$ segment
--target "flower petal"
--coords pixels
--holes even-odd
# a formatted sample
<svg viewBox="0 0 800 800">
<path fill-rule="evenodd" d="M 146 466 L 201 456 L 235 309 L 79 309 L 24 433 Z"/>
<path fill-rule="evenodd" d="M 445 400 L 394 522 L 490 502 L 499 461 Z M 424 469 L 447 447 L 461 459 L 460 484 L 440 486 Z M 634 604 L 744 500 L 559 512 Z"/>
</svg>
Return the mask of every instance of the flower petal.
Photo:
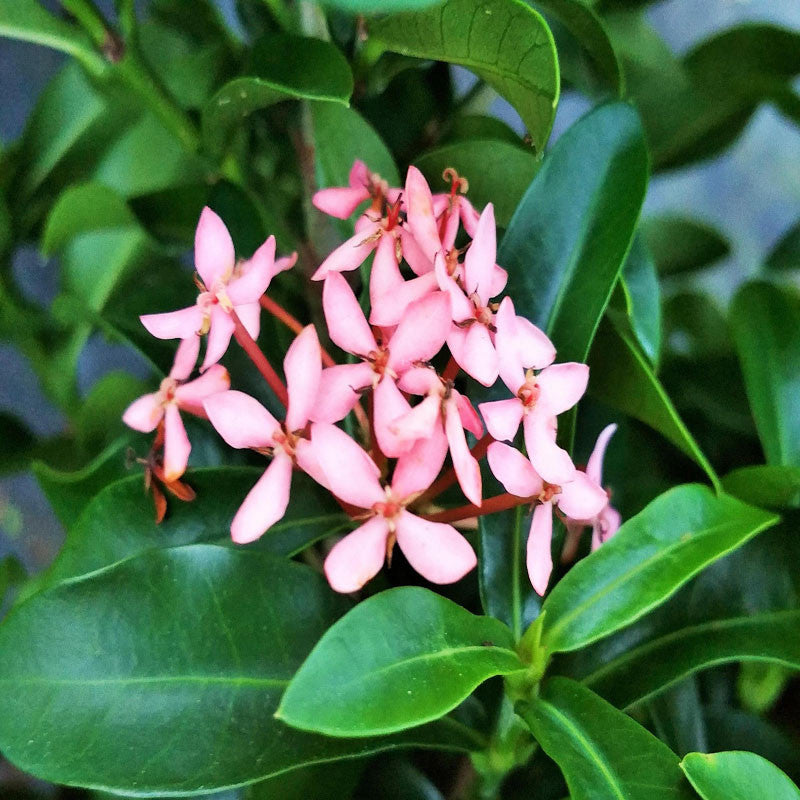
<svg viewBox="0 0 800 800">
<path fill-rule="evenodd" d="M 533 587 L 537 594 L 543 596 L 546 591 L 553 565 L 551 551 L 552 529 L 552 504 L 549 502 L 538 505 L 534 510 L 527 545 L 527 571 Z"/>
<path fill-rule="evenodd" d="M 323 308 L 330 337 L 335 344 L 345 351 L 356 355 L 365 356 L 370 352 L 378 348 L 368 323 L 353 291 L 343 276 L 333 271 L 325 280 L 323 291 Z"/>
<path fill-rule="evenodd" d="M 412 449 L 398 458 L 392 478 L 392 489 L 396 496 L 405 499 L 428 489 L 439 474 L 447 455 L 448 443 L 442 425 L 437 423 L 429 437 L 417 440 Z"/>
<path fill-rule="evenodd" d="M 599 435 L 594 448 L 587 464 L 586 473 L 593 481 L 602 486 L 603 482 L 602 471 L 605 452 L 611 438 L 617 429 L 617 425 L 613 423 L 604 428 Z"/>
<path fill-rule="evenodd" d="M 480 417 L 469 399 L 465 396 L 453 389 L 453 395 L 457 403 L 459 413 L 461 422 L 463 428 L 471 433 L 477 438 L 482 437 L 484 430 Z"/>
<path fill-rule="evenodd" d="M 331 489 L 332 493 L 344 501 L 360 508 L 368 509 L 385 498 L 385 494 L 379 482 L 379 469 L 365 451 L 343 431 L 334 425 L 315 423 L 311 430 L 311 439 L 315 454 Z"/>
<path fill-rule="evenodd" d="M 187 435 L 177 406 L 170 403 L 165 409 L 164 450 L 164 476 L 167 483 L 178 480 L 185 472 L 188 462 L 191 446 Z"/>
<path fill-rule="evenodd" d="M 229 283 L 226 291 L 232 303 L 238 305 L 245 303 L 257 303 L 268 287 L 276 272 L 275 267 L 276 242 L 274 236 L 269 236 L 265 242 L 258 248 L 249 261 L 242 265 L 240 275 Z"/>
<path fill-rule="evenodd" d="M 292 459 L 282 450 L 277 450 L 269 466 L 250 491 L 235 515 L 231 525 L 232 540 L 239 544 L 247 544 L 260 538 L 269 528 L 283 517 L 289 502 L 292 470 Z"/>
<path fill-rule="evenodd" d="M 474 505 L 480 506 L 482 501 L 482 486 L 480 468 L 477 461 L 471 453 L 469 449 L 455 398 L 451 396 L 445 405 L 445 430 L 454 467 L 459 484 L 466 498 Z"/>
<path fill-rule="evenodd" d="M 523 423 L 525 442 L 529 458 L 535 469 L 544 480 L 552 484 L 562 485 L 573 479 L 576 471 L 573 463 L 568 453 L 557 445 L 555 441 L 556 434 L 555 417 L 547 417 L 539 413 L 532 412 L 525 416 Z"/>
<path fill-rule="evenodd" d="M 523 417 L 523 407 L 521 402 L 517 397 L 504 400 L 487 402 L 478 405 L 489 432 L 494 439 L 512 441 L 516 435 Z"/>
<path fill-rule="evenodd" d="M 196 415 L 205 415 L 203 402 L 209 397 L 230 389 L 230 379 L 227 369 L 221 365 L 217 364 L 211 367 L 204 373 L 197 378 L 178 387 L 175 391 L 176 402 L 180 409 Z"/>
<path fill-rule="evenodd" d="M 330 486 L 318 460 L 314 447 L 311 441 L 307 439 L 298 439 L 295 446 L 295 460 L 299 468 L 307 474 L 320 485 L 329 490 Z"/>
<path fill-rule="evenodd" d="M 290 432 L 304 428 L 317 401 L 322 370 L 320 346 L 315 327 L 308 324 L 292 343 L 287 352 L 284 362 L 284 370 L 287 382 L 288 404 L 286 419 L 286 427 Z"/>
<path fill-rule="evenodd" d="M 341 540 L 334 546 L 325 560 L 324 571 L 330 586 L 336 591 L 342 593 L 351 593 L 359 590 L 381 570 L 386 556 L 386 541 L 389 533 L 386 521 L 381 517 L 373 517 Z"/>
<path fill-rule="evenodd" d="M 312 280 L 321 280 L 327 277 L 330 272 L 337 272 L 350 271 L 357 268 L 362 264 L 377 245 L 379 236 L 383 235 L 380 226 L 372 223 L 369 229 L 360 231 L 337 248 L 327 257 L 312 276 Z"/>
<path fill-rule="evenodd" d="M 421 276 L 433 272 L 433 260 L 428 256 L 407 226 L 402 226 L 398 229 L 401 246 L 402 256 L 416 276 Z"/>
<path fill-rule="evenodd" d="M 489 466 L 493 474 L 510 494 L 520 497 L 530 497 L 538 495 L 543 490 L 543 483 L 528 459 L 516 449 L 508 445 L 498 442 L 494 442 L 488 447 L 487 456 Z"/>
<path fill-rule="evenodd" d="M 465 288 L 468 295 L 477 294 L 481 301 L 482 305 L 486 305 L 491 297 L 491 289 L 496 256 L 496 231 L 493 204 L 489 203 L 480 216 L 473 240 L 468 249 L 465 257 L 464 266 Z"/>
<path fill-rule="evenodd" d="M 388 367 L 399 374 L 410 368 L 415 361 L 428 361 L 439 352 L 444 344 L 451 327 L 449 298 L 445 293 L 440 291 L 429 295 L 409 305 L 389 343 L 389 352 Z"/>
<path fill-rule="evenodd" d="M 234 310 L 239 318 L 243 326 L 253 340 L 257 340 L 260 332 L 260 323 L 261 307 L 259 302 L 248 303 L 235 306 Z"/>
<path fill-rule="evenodd" d="M 544 369 L 538 374 L 536 379 L 541 391 L 538 403 L 539 407 L 546 408 L 548 413 L 555 415 L 560 414 L 576 405 L 585 392 L 589 375 L 589 367 L 585 364 L 572 362 L 552 365 Z"/>
<path fill-rule="evenodd" d="M 195 267 L 206 287 L 210 290 L 217 279 L 226 281 L 235 266 L 235 255 L 234 246 L 228 230 L 221 218 L 208 207 L 204 207 L 195 234 Z"/>
<path fill-rule="evenodd" d="M 273 436 L 280 428 L 279 422 L 255 398 L 236 390 L 229 390 L 209 396 L 204 402 L 203 406 L 212 425 L 230 446 L 238 449 L 271 447 L 274 443 Z"/>
<path fill-rule="evenodd" d="M 172 339 L 177 338 L 186 339 L 197 334 L 203 324 L 204 314 L 199 306 L 195 305 L 186 308 L 171 312 L 144 315 L 140 316 L 140 321 L 150 334 L 159 339 Z"/>
<path fill-rule="evenodd" d="M 164 408 L 162 404 L 160 392 L 144 395 L 133 401 L 127 408 L 122 417 L 123 422 L 131 428 L 138 431 L 148 433 L 154 430 L 164 415 Z"/>
<path fill-rule="evenodd" d="M 621 517 L 619 512 L 609 504 L 600 513 L 597 517 L 594 522 L 591 543 L 591 550 L 594 551 L 603 543 L 613 536 L 618 530 L 621 524 Z"/>
<path fill-rule="evenodd" d="M 371 366 L 363 361 L 353 364 L 336 365 L 322 370 L 316 402 L 310 413 L 310 419 L 316 422 L 331 423 L 341 421 L 354 407 L 360 398 L 360 391 L 371 385 L 374 374 Z"/>
<path fill-rule="evenodd" d="M 483 385 L 488 387 L 494 384 L 498 376 L 498 358 L 488 330 L 483 324 L 472 324 L 466 329 L 455 327 L 451 328 L 447 338 L 447 343 L 452 355 L 461 368 Z"/>
<path fill-rule="evenodd" d="M 425 256 L 432 262 L 441 248 L 441 244 L 433 208 L 432 194 L 427 182 L 421 172 L 415 166 L 410 166 L 407 173 L 404 199 L 407 210 L 408 226 Z"/>
<path fill-rule="evenodd" d="M 324 213 L 339 219 L 347 219 L 353 214 L 360 203 L 369 198 L 369 191 L 366 186 L 354 187 L 335 187 L 319 190 L 312 196 L 312 202 L 315 207 Z"/>
<path fill-rule="evenodd" d="M 393 290 L 377 295 L 371 294 L 371 305 L 370 322 L 381 327 L 389 327 L 397 325 L 401 320 L 411 304 L 429 295 L 436 290 L 438 286 L 435 274 L 432 272 L 396 285 Z"/>
<path fill-rule="evenodd" d="M 198 335 L 194 335 L 182 340 L 176 352 L 172 368 L 169 373 L 169 377 L 179 380 L 185 380 L 192 372 L 194 368 L 199 354 L 200 344 L 200 339 Z"/>
<path fill-rule="evenodd" d="M 441 382 L 435 370 L 431 367 L 412 367 L 403 374 L 397 382 L 398 386 L 403 392 L 407 392 L 411 394 L 424 395 L 437 390 L 441 386 Z"/>
<path fill-rule="evenodd" d="M 395 458 L 410 450 L 413 443 L 397 435 L 392 429 L 392 423 L 409 412 L 411 407 L 396 385 L 393 379 L 388 376 L 384 377 L 374 389 L 373 398 L 374 412 L 373 416 L 375 433 L 378 444 L 382 453 L 390 458 Z"/>
<path fill-rule="evenodd" d="M 410 442 L 415 442 L 420 439 L 429 437 L 440 418 L 441 400 L 438 395 L 427 396 L 421 403 L 415 406 L 407 413 L 390 423 L 391 430 L 402 440 Z"/>
<path fill-rule="evenodd" d="M 576 470 L 573 480 L 562 485 L 561 492 L 556 498 L 556 502 L 560 509 L 568 518 L 579 521 L 590 520 L 597 516 L 608 503 L 608 497 L 605 491 L 582 471 Z"/>
<path fill-rule="evenodd" d="M 211 310 L 209 331 L 207 336 L 206 351 L 201 370 L 205 370 L 220 360 L 227 350 L 235 328 L 234 322 L 228 313 L 219 305 L 215 305 Z"/>
<path fill-rule="evenodd" d="M 370 274 L 370 281 L 369 286 L 371 305 L 375 303 L 375 299 L 380 298 L 394 291 L 405 282 L 400 271 L 396 253 L 395 240 L 393 236 L 381 236 L 376 249 Z"/>
<path fill-rule="evenodd" d="M 464 537 L 454 528 L 447 524 L 427 521 L 404 510 L 396 520 L 396 528 L 397 542 L 410 564 L 418 573 L 431 582 L 439 584 L 449 584 L 459 580 L 476 566 L 477 560 L 473 549 Z"/>
</svg>

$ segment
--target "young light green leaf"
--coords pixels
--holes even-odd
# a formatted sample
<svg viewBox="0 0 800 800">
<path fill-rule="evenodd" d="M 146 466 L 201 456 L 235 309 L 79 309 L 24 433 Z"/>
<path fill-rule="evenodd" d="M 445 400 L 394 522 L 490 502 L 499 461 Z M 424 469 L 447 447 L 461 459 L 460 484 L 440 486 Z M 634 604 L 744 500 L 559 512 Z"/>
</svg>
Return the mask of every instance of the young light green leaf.
<svg viewBox="0 0 800 800">
<path fill-rule="evenodd" d="M 757 754 L 743 751 L 731 751 L 716 753 L 690 753 L 680 762 L 680 767 L 703 800 L 750 800 L 757 797 L 769 798 L 769 800 L 800 800 L 800 790 L 785 773 L 773 764 Z"/>
<path fill-rule="evenodd" d="M 800 373 L 800 297 L 795 291 L 760 282 L 753 282 L 742 287 L 735 297 L 731 307 L 730 324 L 741 364 L 750 405 L 768 464 L 800 467 L 800 395 L 797 377 Z"/>
<path fill-rule="evenodd" d="M 565 678 L 555 677 L 546 682 L 539 695 L 520 707 L 520 712 L 545 752 L 559 765 L 567 782 L 572 800 L 691 800 L 693 794 L 680 770 L 678 757 L 664 744 L 633 720 L 578 683 Z"/>
<path fill-rule="evenodd" d="M 609 312 L 609 316 L 601 324 L 593 344 L 589 360 L 590 370 L 589 392 L 596 398 L 645 423 L 660 433 L 704 470 L 713 485 L 718 487 L 719 481 L 713 468 L 686 427 L 644 354 L 634 338 L 628 322 L 618 314 Z"/>
<path fill-rule="evenodd" d="M 730 245 L 726 238 L 713 227 L 707 223 L 688 217 L 673 215 L 646 218 L 642 226 L 645 241 L 655 261 L 658 271 L 662 275 L 671 275 L 699 270 L 711 265 L 728 255 L 730 251 Z"/>
<path fill-rule="evenodd" d="M 718 496 L 702 485 L 684 485 L 662 494 L 641 512 L 623 524 L 618 533 L 602 547 L 576 565 L 556 586 L 544 603 L 541 616 L 543 646 L 551 653 L 578 649 L 627 625 L 662 603 L 682 585 L 706 566 L 736 548 L 761 531 L 777 522 L 777 517 L 724 495 Z"/>
<path fill-rule="evenodd" d="M 548 26 L 539 14 L 521 0 L 446 0 L 432 9 L 390 15 L 369 23 L 369 36 L 387 49 L 406 55 L 449 62 L 464 66 L 474 72 L 514 106 L 527 127 L 536 151 L 541 152 L 546 144 L 552 125 L 559 92 L 559 74 L 555 46 Z"/>
<path fill-rule="evenodd" d="M 415 160 L 415 164 L 423 173 L 435 191 L 441 188 L 443 171 L 448 167 L 452 167 L 469 182 L 468 198 L 479 208 L 483 208 L 489 201 L 494 203 L 496 224 L 500 227 L 506 227 L 522 197 L 536 174 L 541 163 L 530 151 L 504 141 L 480 139 L 473 139 L 451 143 L 424 154 Z"/>
<path fill-rule="evenodd" d="M 378 594 L 359 604 L 326 633 L 291 682 L 276 716 L 294 727 L 335 736 L 371 736 L 406 729 L 443 716 L 466 698 L 478 685 L 492 676 L 509 674 L 524 667 L 514 650 L 512 632 L 498 620 L 474 615 L 449 600 L 421 587 L 401 587 Z"/>
<path fill-rule="evenodd" d="M 657 693 L 696 671 L 719 664 L 740 661 L 761 661 L 780 664 L 800 671 L 800 643 L 797 632 L 800 621 L 800 611 L 790 610 L 721 619 L 686 627 L 651 640 L 614 658 L 583 680 L 587 686 L 617 707 L 624 709 Z"/>
<path fill-rule="evenodd" d="M 223 149 L 237 126 L 251 113 L 284 100 L 295 99 L 326 101 L 347 105 L 353 90 L 353 80 L 347 60 L 335 46 L 322 40 L 285 34 L 271 34 L 263 37 L 254 45 L 250 72 L 250 76 L 237 78 L 224 85 L 204 106 L 202 124 L 204 141 L 214 153 Z"/>
<path fill-rule="evenodd" d="M 570 128 L 547 156 L 513 216 L 499 249 L 498 262 L 509 271 L 507 293 L 514 298 L 517 313 L 526 316 L 550 336 L 558 351 L 559 361 L 584 361 L 623 264 L 632 239 L 647 182 L 647 150 L 637 113 L 629 105 L 618 103 L 599 107 Z"/>
<path fill-rule="evenodd" d="M 110 567 L 38 592 L 9 613 L 0 630 L 0 748 L 8 759 L 27 772 L 52 782 L 102 789 L 119 794 L 156 795 L 195 794 L 252 782 L 301 766 L 403 746 L 470 747 L 470 741 L 455 722 L 443 722 L 401 736 L 378 739 L 334 740 L 290 730 L 272 717 L 285 686 L 320 635 L 349 605 L 345 599 L 332 593 L 323 579 L 306 567 L 264 554 L 202 544 L 150 551 Z"/>
<path fill-rule="evenodd" d="M 750 504 L 768 508 L 794 508 L 800 505 L 800 467 L 773 465 L 757 465 L 736 469 L 722 478 L 722 485 L 726 492 Z"/>
</svg>

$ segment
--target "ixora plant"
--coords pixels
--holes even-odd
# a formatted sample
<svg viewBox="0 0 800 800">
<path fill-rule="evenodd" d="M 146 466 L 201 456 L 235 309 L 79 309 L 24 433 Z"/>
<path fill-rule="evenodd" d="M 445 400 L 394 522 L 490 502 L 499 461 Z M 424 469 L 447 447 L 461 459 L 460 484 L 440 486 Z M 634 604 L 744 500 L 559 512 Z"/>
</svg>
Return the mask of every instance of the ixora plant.
<svg viewBox="0 0 800 800">
<path fill-rule="evenodd" d="M 5 471 L 31 465 L 68 536 L 52 565 L 29 578 L 11 558 L 0 565 L 0 652 L 0 754 L 26 774 L 101 796 L 204 796 L 247 800 L 381 798 L 640 800 L 798 798 L 797 724 L 788 701 L 800 662 L 800 405 L 800 299 L 783 277 L 800 265 L 796 227 L 769 257 L 763 277 L 737 289 L 728 317 L 685 276 L 723 257 L 729 245 L 717 231 L 686 217 L 639 219 L 650 173 L 715 155 L 731 142 L 763 99 L 796 119 L 800 36 L 772 25 L 752 25 L 718 33 L 679 61 L 668 54 L 637 5 L 573 0 L 331 0 L 330 4 L 244 0 L 237 5 L 248 36 L 239 39 L 210 2 L 154 0 L 145 21 L 123 0 L 114 26 L 88 0 L 65 0 L 59 17 L 31 0 L 0 0 L 0 33 L 54 47 L 74 57 L 44 93 L 19 144 L 0 154 L 0 332 L 28 358 L 47 394 L 71 422 L 63 436 L 44 442 L 3 416 Z M 79 357 L 95 330 L 138 351 L 152 367 L 149 382 L 114 372 L 83 393 L 75 380 Z M 38 237 L 43 252 L 59 256 L 60 292 L 47 311 L 26 299 L 9 264 L 17 246 Z M 547 143 L 562 84 L 598 102 L 550 147 Z M 499 94 L 512 104 L 528 132 L 524 140 L 484 109 Z M 478 83 L 458 96 L 449 64 L 468 68 Z"/>
</svg>

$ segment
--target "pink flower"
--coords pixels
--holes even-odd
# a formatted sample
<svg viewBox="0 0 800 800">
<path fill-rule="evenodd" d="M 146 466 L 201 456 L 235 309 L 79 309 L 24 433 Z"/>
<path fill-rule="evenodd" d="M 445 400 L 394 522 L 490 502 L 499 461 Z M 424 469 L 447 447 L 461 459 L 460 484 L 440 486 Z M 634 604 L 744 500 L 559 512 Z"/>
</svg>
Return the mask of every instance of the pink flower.
<svg viewBox="0 0 800 800">
<path fill-rule="evenodd" d="M 237 266 L 232 239 L 223 221 L 207 206 L 202 212 L 195 235 L 195 264 L 200 280 L 201 291 L 194 306 L 167 313 L 145 315 L 140 317 L 141 322 L 152 335 L 160 339 L 187 338 L 208 332 L 208 341 L 202 369 L 206 369 L 220 359 L 226 351 L 235 327 L 230 311 L 235 311 L 245 328 L 254 340 L 258 337 L 260 325 L 260 299 L 277 273 L 292 266 L 297 255 L 275 262 L 275 239 L 271 235 L 249 261 Z"/>
<path fill-rule="evenodd" d="M 312 427 L 312 441 L 316 455 L 332 492 L 344 502 L 369 510 L 369 519 L 337 543 L 328 555 L 324 566 L 326 577 L 334 590 L 345 593 L 357 591 L 379 571 L 396 542 L 414 569 L 429 581 L 440 584 L 452 583 L 460 579 L 476 565 L 476 555 L 464 537 L 450 525 L 425 520 L 409 512 L 405 507 L 430 485 L 436 474 L 416 456 L 410 454 L 399 459 L 390 486 L 382 486 L 378 468 L 360 446 L 336 426 L 317 422 Z"/>
<path fill-rule="evenodd" d="M 479 438 L 483 433 L 483 426 L 471 402 L 453 387 L 451 382 L 445 381 L 431 368 L 417 367 L 406 372 L 399 382 L 400 388 L 407 393 L 427 395 L 424 400 L 404 415 L 393 422 L 390 427 L 402 441 L 426 440 L 434 436 L 446 439 L 458 481 L 467 499 L 476 506 L 480 506 L 482 501 L 482 484 L 479 464 L 470 451 L 464 431 L 468 430 Z"/>
<path fill-rule="evenodd" d="M 317 191 L 312 198 L 313 205 L 325 214 L 341 219 L 348 219 L 360 204 L 368 199 L 372 200 L 372 211 L 380 213 L 385 202 L 391 204 L 395 203 L 400 195 L 400 189 L 390 189 L 387 182 L 376 173 L 371 172 L 363 161 L 356 159 L 349 173 L 349 185 L 345 187 L 333 187 Z"/>
<path fill-rule="evenodd" d="M 591 519 L 607 504 L 607 497 L 602 488 L 583 472 L 576 471 L 572 480 L 562 485 L 556 485 L 544 481 L 527 458 L 514 448 L 499 442 L 494 442 L 489 447 L 487 453 L 490 468 L 509 493 L 520 497 L 537 499 L 540 503 L 534 510 L 527 545 L 527 568 L 530 580 L 536 592 L 542 596 L 546 590 L 552 568 L 551 544 L 553 503 L 568 517 L 574 519 Z"/>
<path fill-rule="evenodd" d="M 252 448 L 272 457 L 270 465 L 249 493 L 233 519 L 231 533 L 233 540 L 242 544 L 254 541 L 284 516 L 289 501 L 292 468 L 294 463 L 324 485 L 324 478 L 315 460 L 310 443 L 302 434 L 308 422 L 311 409 L 317 398 L 321 372 L 321 350 L 314 326 L 307 326 L 294 340 L 287 353 L 284 362 L 289 400 L 285 423 L 281 423 L 255 399 L 239 391 L 227 391 L 209 398 L 203 405 L 212 424 L 228 444 L 237 449 Z"/>
<path fill-rule="evenodd" d="M 331 340 L 345 351 L 359 357 L 360 362 L 331 367 L 323 370 L 318 402 L 312 413 L 312 420 L 331 423 L 343 419 L 355 405 L 361 392 L 369 387 L 373 388 L 375 434 L 382 452 L 389 457 L 396 457 L 410 449 L 411 443 L 401 440 L 391 430 L 390 423 L 410 410 L 410 406 L 396 385 L 396 379 L 418 362 L 429 361 L 442 347 L 450 324 L 447 298 L 442 292 L 435 292 L 411 304 L 392 335 L 378 344 L 351 288 L 340 274 L 333 272 L 326 278 L 323 293 L 323 307 Z"/>
<path fill-rule="evenodd" d="M 510 299 L 506 297 L 497 313 L 497 333 L 496 340 L 499 356 L 499 369 L 502 380 L 515 396 L 511 399 L 481 403 L 479 407 L 490 434 L 497 440 L 513 440 L 522 422 L 528 454 L 535 469 L 544 479 L 552 483 L 566 483 L 572 479 L 575 468 L 567 452 L 556 445 L 557 416 L 575 405 L 585 391 L 588 380 L 588 365 L 576 363 L 551 364 L 556 353 L 546 336 L 526 320 L 515 315 Z M 535 369 L 542 369 L 537 375 Z"/>
<path fill-rule="evenodd" d="M 131 404 L 123 414 L 123 420 L 129 427 L 142 432 L 151 432 L 164 421 L 164 480 L 168 483 L 177 481 L 186 470 L 191 447 L 179 411 L 183 410 L 196 415 L 204 415 L 203 404 L 205 399 L 228 389 L 230 385 L 229 374 L 223 366 L 216 365 L 194 380 L 186 382 L 194 367 L 199 353 L 199 338 L 191 337 L 182 341 L 177 350 L 173 366 L 168 376 L 162 382 L 157 392 L 140 397 Z"/>
</svg>

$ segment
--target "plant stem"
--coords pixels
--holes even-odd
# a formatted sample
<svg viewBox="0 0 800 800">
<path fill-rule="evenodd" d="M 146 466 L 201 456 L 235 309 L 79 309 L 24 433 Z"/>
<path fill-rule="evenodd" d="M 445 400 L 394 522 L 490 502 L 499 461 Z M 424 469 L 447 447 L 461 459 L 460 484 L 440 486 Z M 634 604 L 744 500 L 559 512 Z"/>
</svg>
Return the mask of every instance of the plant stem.
<svg viewBox="0 0 800 800">
<path fill-rule="evenodd" d="M 286 387 L 264 354 L 244 327 L 235 311 L 231 309 L 230 314 L 235 326 L 234 335 L 237 342 L 241 346 L 284 407 L 288 407 L 288 395 Z"/>
<path fill-rule="evenodd" d="M 521 505 L 534 503 L 538 498 L 534 496 L 523 498 L 508 493 L 504 493 L 484 500 L 481 506 L 476 506 L 472 504 L 428 514 L 418 514 L 429 521 L 452 523 L 475 517 L 510 509 Z"/>
</svg>

